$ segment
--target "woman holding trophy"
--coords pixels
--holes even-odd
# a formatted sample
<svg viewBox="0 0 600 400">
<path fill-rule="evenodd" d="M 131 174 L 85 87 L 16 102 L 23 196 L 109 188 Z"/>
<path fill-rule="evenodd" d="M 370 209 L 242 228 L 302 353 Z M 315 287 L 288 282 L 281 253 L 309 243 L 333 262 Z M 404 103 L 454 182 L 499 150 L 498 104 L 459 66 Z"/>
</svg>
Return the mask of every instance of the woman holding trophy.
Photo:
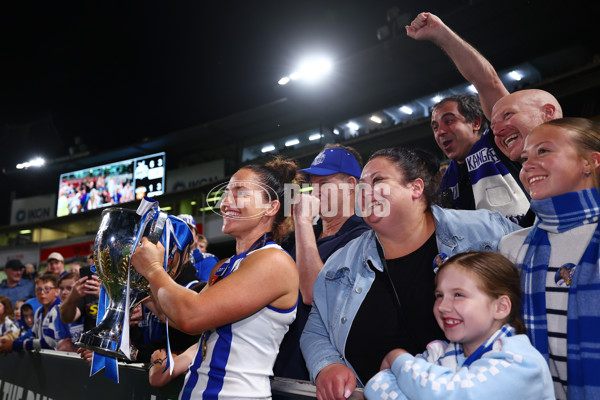
<svg viewBox="0 0 600 400">
<path fill-rule="evenodd" d="M 163 267 L 164 249 L 160 243 L 156 245 L 144 238 L 132 257 L 132 266 L 149 281 L 154 303 L 167 317 L 171 325 L 186 333 L 195 334 L 204 332 L 205 347 L 201 342 L 186 375 L 180 399 L 201 398 L 207 395 L 223 398 L 271 398 L 269 378 L 280 343 L 295 315 L 298 296 L 298 273 L 293 259 L 276 244 L 285 217 L 283 212 L 284 186 L 295 178 L 297 167 L 293 162 L 276 159 L 266 164 L 247 166 L 235 173 L 227 185 L 220 206 L 223 219 L 222 230 L 236 239 L 236 255 L 217 264 L 210 275 L 209 284 L 199 293 L 186 289 L 173 281 Z"/>
</svg>

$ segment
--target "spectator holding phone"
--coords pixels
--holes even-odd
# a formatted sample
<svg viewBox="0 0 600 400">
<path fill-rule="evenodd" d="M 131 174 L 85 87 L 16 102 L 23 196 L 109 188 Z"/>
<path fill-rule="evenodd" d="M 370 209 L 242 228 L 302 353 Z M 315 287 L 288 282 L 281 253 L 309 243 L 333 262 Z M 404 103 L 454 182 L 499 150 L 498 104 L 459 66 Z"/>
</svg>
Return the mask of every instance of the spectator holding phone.
<svg viewBox="0 0 600 400">
<path fill-rule="evenodd" d="M 83 331 L 83 320 L 82 315 L 69 324 L 64 324 L 60 318 L 55 321 L 55 325 L 64 331 L 69 331 L 69 337 L 61 340 L 57 346 L 57 350 L 75 352 L 77 348 L 74 343 L 76 342 Z M 58 283 L 59 297 L 63 303 L 72 291 L 75 284 L 79 278 L 79 274 L 75 272 L 69 272 L 58 279 Z"/>
<path fill-rule="evenodd" d="M 90 266 L 80 268 L 81 277 L 76 281 L 67 297 L 63 301 L 60 305 L 60 318 L 64 324 L 70 324 L 77 320 L 83 315 L 83 330 L 87 331 L 96 326 L 96 320 L 98 308 L 98 302 L 100 291 L 100 281 L 97 275 L 93 274 Z"/>
</svg>

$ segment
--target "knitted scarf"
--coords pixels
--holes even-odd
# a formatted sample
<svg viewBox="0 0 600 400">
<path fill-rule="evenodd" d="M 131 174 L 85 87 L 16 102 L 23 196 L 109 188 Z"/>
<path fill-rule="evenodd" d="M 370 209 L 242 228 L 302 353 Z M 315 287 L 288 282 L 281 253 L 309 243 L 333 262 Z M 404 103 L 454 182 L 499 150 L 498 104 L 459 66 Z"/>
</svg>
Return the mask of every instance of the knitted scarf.
<svg viewBox="0 0 600 400">
<path fill-rule="evenodd" d="M 473 190 L 475 209 L 486 209 L 499 212 L 506 217 L 510 218 L 517 223 L 529 210 L 529 202 L 527 197 L 516 180 L 496 152 L 488 137 L 491 133 L 487 130 L 478 141 L 474 144 L 465 160 L 471 185 Z M 468 200 L 463 199 L 464 194 L 459 192 L 459 165 L 452 159 L 440 183 L 439 193 L 451 192 L 455 208 L 460 209 L 465 209 L 464 204 L 469 204 Z"/>
<path fill-rule="evenodd" d="M 532 200 L 531 206 L 538 218 L 517 256 L 517 260 L 523 260 L 518 265 L 522 273 L 523 302 L 522 307 L 523 318 L 532 344 L 548 359 L 548 339 L 545 296 L 546 275 L 550 258 L 551 247 L 548 238 L 548 232 L 559 233 L 587 224 L 599 222 L 600 213 L 600 190 L 593 188 L 576 192 L 572 192 L 542 200 Z M 577 266 L 569 289 L 567 319 L 567 353 L 568 397 L 574 399 L 600 399 L 600 231 L 600 223 Z"/>
</svg>

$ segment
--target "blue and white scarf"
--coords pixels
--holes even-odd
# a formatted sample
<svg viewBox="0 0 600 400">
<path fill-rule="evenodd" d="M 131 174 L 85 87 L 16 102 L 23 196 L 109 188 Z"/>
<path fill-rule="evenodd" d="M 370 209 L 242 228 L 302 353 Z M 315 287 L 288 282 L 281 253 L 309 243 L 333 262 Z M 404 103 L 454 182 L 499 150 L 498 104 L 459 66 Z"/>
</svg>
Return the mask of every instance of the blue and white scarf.
<svg viewBox="0 0 600 400">
<path fill-rule="evenodd" d="M 473 190 L 475 209 L 486 209 L 498 212 L 517 223 L 529 210 L 529 203 L 528 198 L 506 166 L 497 154 L 492 144 L 488 138 L 489 130 L 482 134 L 481 138 L 474 144 L 465 160 L 471 185 Z M 459 166 L 457 162 L 452 160 L 441 180 L 439 192 L 451 191 L 455 208 L 464 209 L 463 204 L 470 203 L 462 198 L 466 195 L 459 192 Z"/>
<path fill-rule="evenodd" d="M 538 218 L 519 252 L 517 260 L 524 260 L 518 266 L 522 272 L 522 284 L 523 294 L 522 315 L 532 344 L 548 359 L 548 339 L 545 297 L 546 293 L 546 277 L 550 258 L 551 248 L 548 238 L 548 232 L 561 233 L 586 224 L 598 223 L 600 215 L 600 191 L 595 188 L 568 193 L 542 200 L 532 200 L 531 206 Z M 600 223 L 575 270 L 568 296 L 567 327 L 567 357 L 568 391 L 569 399 L 600 399 Z"/>
</svg>

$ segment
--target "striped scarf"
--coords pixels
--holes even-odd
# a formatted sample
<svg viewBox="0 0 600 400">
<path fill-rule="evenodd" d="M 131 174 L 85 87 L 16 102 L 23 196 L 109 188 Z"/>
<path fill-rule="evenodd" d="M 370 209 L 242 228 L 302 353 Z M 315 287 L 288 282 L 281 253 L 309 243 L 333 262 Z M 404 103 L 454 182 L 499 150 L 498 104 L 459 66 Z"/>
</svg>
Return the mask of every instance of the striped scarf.
<svg viewBox="0 0 600 400">
<path fill-rule="evenodd" d="M 548 238 L 548 232 L 559 233 L 587 224 L 599 222 L 600 213 L 600 190 L 593 188 L 576 192 L 572 192 L 542 200 L 531 200 L 531 207 L 535 212 L 538 219 L 519 252 L 517 260 L 524 260 L 518 266 L 522 272 L 523 303 L 522 308 L 523 317 L 531 343 L 548 359 L 548 339 L 545 296 L 546 275 L 550 258 L 551 248 Z M 567 327 L 567 358 L 568 394 L 571 399 L 600 399 L 600 223 L 577 266 L 576 266 L 568 296 Z"/>
<path fill-rule="evenodd" d="M 515 178 L 510 172 L 508 167 L 511 160 L 503 160 L 504 156 L 498 156 L 499 152 L 494 149 L 493 136 L 488 129 L 474 145 L 465 159 L 465 165 L 468 171 L 469 179 L 468 185 L 472 187 L 472 199 L 467 198 L 470 193 L 461 193 L 459 189 L 459 166 L 456 161 L 452 160 L 442 178 L 439 188 L 440 195 L 446 200 L 453 199 L 454 209 L 469 209 L 473 203 L 475 209 L 486 209 L 499 212 L 517 224 L 529 210 L 529 200 Z M 452 205 L 443 204 L 451 209 Z"/>
</svg>

